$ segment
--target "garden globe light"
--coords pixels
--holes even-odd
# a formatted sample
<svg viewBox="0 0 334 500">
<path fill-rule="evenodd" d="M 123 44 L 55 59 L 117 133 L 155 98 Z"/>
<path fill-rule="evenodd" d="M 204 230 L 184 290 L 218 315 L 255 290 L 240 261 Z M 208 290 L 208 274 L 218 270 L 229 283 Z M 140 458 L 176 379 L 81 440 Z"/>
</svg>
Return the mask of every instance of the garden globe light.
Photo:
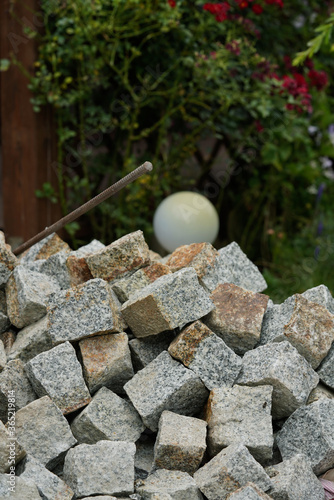
<svg viewBox="0 0 334 500">
<path fill-rule="evenodd" d="M 173 252 L 179 246 L 187 244 L 205 242 L 213 243 L 218 235 L 219 227 L 219 218 L 216 210 L 212 203 L 204 196 L 195 192 L 183 191 L 171 195 L 161 202 L 154 215 L 153 224 L 155 235 L 160 245 L 168 251 Z"/>
</svg>

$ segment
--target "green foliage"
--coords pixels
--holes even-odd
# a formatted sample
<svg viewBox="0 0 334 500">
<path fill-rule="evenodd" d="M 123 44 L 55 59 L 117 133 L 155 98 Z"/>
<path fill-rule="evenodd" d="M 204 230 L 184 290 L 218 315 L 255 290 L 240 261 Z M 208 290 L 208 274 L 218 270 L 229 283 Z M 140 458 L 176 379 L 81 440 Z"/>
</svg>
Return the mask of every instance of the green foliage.
<svg viewBox="0 0 334 500">
<path fill-rule="evenodd" d="M 330 45 L 334 23 L 334 13 L 332 13 L 326 21 L 315 29 L 315 32 L 320 33 L 316 36 L 307 43 L 308 48 L 305 50 L 298 53 L 297 54 L 293 62 L 296 66 L 304 62 L 307 58 L 311 58 L 325 45 Z M 331 44 L 330 50 L 334 52 L 334 44 Z"/>
</svg>

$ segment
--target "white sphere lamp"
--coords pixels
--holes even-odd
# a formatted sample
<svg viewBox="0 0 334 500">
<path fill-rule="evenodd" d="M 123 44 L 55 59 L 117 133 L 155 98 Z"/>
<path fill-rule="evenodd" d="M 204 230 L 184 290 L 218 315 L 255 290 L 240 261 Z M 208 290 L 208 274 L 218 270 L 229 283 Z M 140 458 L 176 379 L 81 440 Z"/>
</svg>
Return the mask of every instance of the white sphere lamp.
<svg viewBox="0 0 334 500">
<path fill-rule="evenodd" d="M 219 216 L 213 204 L 204 196 L 195 192 L 183 191 L 171 195 L 162 201 L 156 210 L 153 221 L 153 226 L 155 235 L 160 245 L 168 251 L 173 252 L 177 247 L 187 244 L 205 242 L 213 243 L 218 235 L 219 227 Z"/>
</svg>

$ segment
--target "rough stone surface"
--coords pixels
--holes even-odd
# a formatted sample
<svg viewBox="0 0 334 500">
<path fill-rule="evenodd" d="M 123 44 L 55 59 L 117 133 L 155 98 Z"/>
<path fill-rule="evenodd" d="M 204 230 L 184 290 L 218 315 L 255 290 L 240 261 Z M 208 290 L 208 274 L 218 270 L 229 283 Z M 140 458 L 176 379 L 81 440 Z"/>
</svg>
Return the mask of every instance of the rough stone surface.
<svg viewBox="0 0 334 500">
<path fill-rule="evenodd" d="M 284 461 L 298 454 L 303 453 L 307 456 L 315 474 L 318 475 L 329 469 L 334 467 L 334 437 L 333 433 L 334 411 L 334 401 L 322 399 L 311 404 L 297 409 L 286 421 L 277 436 L 277 443 Z"/>
<path fill-rule="evenodd" d="M 283 334 L 284 325 L 286 325 L 290 320 L 293 312 L 295 300 L 295 296 L 287 298 L 282 304 L 269 304 L 263 318 L 260 341 L 259 340 L 259 345 L 263 345 L 267 343 L 271 342 L 277 337 L 281 337 Z"/>
<path fill-rule="evenodd" d="M 248 482 L 244 487 L 240 488 L 233 493 L 229 494 L 227 498 L 229 500 L 269 500 L 272 498 L 265 493 L 252 482 Z"/>
<path fill-rule="evenodd" d="M 241 443 L 246 446 L 257 461 L 262 463 L 272 458 L 274 441 L 271 414 L 272 386 L 248 387 L 235 385 L 233 388 L 217 388 L 212 390 L 210 394 L 206 409 L 206 420 L 208 423 L 208 444 L 209 452 L 212 457 L 224 448 L 232 444 Z"/>
<path fill-rule="evenodd" d="M 136 374 L 130 381 L 125 384 L 124 388 L 132 403 L 139 413 L 145 425 L 154 432 L 158 429 L 158 424 L 161 413 L 165 410 L 169 410 L 179 414 L 190 415 L 196 414 L 203 406 L 208 396 L 208 391 L 198 377 L 191 371 L 175 360 L 165 350 L 148 365 Z"/>
<path fill-rule="evenodd" d="M 7 307 L 5 291 L 0 289 L 0 333 L 4 332 L 10 327 L 10 323 L 7 312 Z"/>
<path fill-rule="evenodd" d="M 1 288 L 5 286 L 11 274 L 14 269 L 18 264 L 18 260 L 11 250 L 11 247 L 3 242 L 0 242 L 0 286 Z"/>
<path fill-rule="evenodd" d="M 126 382 L 131 379 L 134 374 L 128 340 L 127 334 L 123 332 L 118 334 L 114 334 L 102 335 L 85 339 L 79 342 L 83 365 L 84 376 L 90 391 L 92 393 L 97 391 L 100 387 L 105 386 L 117 393 L 124 393 L 123 387 Z"/>
<path fill-rule="evenodd" d="M 52 401 L 48 396 L 44 396 L 21 409 L 16 414 L 16 432 L 17 438 L 20 443 L 25 449 L 27 453 L 32 455 L 46 467 L 51 470 L 61 461 L 68 449 L 76 444 L 76 440 L 73 436 L 68 423 L 61 411 Z"/>
<path fill-rule="evenodd" d="M 24 407 L 36 399 L 37 395 L 33 389 L 29 380 L 24 371 L 24 365 L 21 360 L 15 360 L 8 362 L 4 369 L 0 374 L 0 419 L 5 423 L 7 422 L 8 414 L 7 407 L 8 409 L 8 396 L 10 390 L 15 394 L 15 405 L 16 411 Z"/>
<path fill-rule="evenodd" d="M 265 280 L 256 265 L 250 261 L 245 253 L 244 253 L 236 242 L 233 242 L 218 250 L 221 262 L 220 265 L 225 267 L 232 274 L 233 284 L 254 292 L 261 292 L 267 288 L 267 284 Z"/>
<path fill-rule="evenodd" d="M 36 393 L 41 397 L 46 395 L 50 397 L 53 401 L 61 410 L 63 414 L 68 414 L 86 405 L 91 401 L 91 397 L 83 377 L 82 368 L 76 356 L 75 350 L 69 342 L 65 342 L 45 352 L 39 354 L 28 362 L 25 366 L 26 373 Z"/>
<path fill-rule="evenodd" d="M 322 384 L 320 382 L 311 392 L 307 401 L 307 404 L 310 404 L 321 399 L 334 399 L 334 392 Z"/>
<path fill-rule="evenodd" d="M 328 354 L 323 360 L 319 367 L 318 366 L 317 372 L 322 382 L 332 389 L 334 389 L 334 343 L 328 353 Z"/>
<path fill-rule="evenodd" d="M 72 341 L 99 334 L 122 331 L 125 326 L 119 311 L 120 305 L 118 300 L 114 293 L 106 282 L 100 279 L 93 279 L 81 285 L 76 286 L 68 290 L 61 291 L 49 297 L 47 311 L 48 315 L 49 333 L 54 345 L 66 341 Z"/>
<path fill-rule="evenodd" d="M 161 469 L 175 470 L 187 472 L 192 475 L 200 466 L 206 447 L 206 422 L 196 418 L 181 415 L 168 411 L 164 411 L 161 415 L 159 422 L 159 429 L 154 450 L 154 468 Z"/>
<path fill-rule="evenodd" d="M 265 295 L 246 290 L 233 284 L 221 284 L 211 293 L 210 298 L 216 307 L 203 321 L 219 336 L 224 340 L 224 342 L 238 354 L 243 354 L 254 347 L 260 339 L 262 322 L 264 314 L 266 310 L 269 297 Z"/>
<path fill-rule="evenodd" d="M 143 483 L 136 488 L 136 492 L 140 494 L 145 500 L 165 500 L 169 499 L 182 500 L 202 500 L 202 496 L 193 478 L 186 472 L 161 469 L 149 475 Z"/>
<path fill-rule="evenodd" d="M 21 462 L 17 468 L 17 473 L 20 478 L 28 481 L 30 480 L 35 483 L 43 500 L 72 500 L 74 493 L 67 484 L 54 474 L 45 468 L 43 464 L 42 464 L 31 455 L 27 455 L 25 459 Z"/>
<path fill-rule="evenodd" d="M 122 276 L 129 275 L 140 268 L 150 264 L 150 260 L 149 249 L 142 233 L 140 230 L 126 235 L 115 241 L 103 249 L 86 257 L 87 264 L 92 274 L 96 278 L 101 278 L 107 281 L 111 281 Z"/>
<path fill-rule="evenodd" d="M 191 268 L 185 268 L 170 275 L 166 275 L 161 277 L 140 291 L 131 299 L 124 303 L 121 309 L 123 316 L 136 337 L 144 337 L 183 326 L 187 323 L 197 320 L 210 312 L 215 307 L 208 295 L 200 285 L 195 271 Z"/>
<path fill-rule="evenodd" d="M 171 274 L 170 268 L 166 265 L 159 263 L 154 263 L 137 271 L 129 277 L 116 280 L 112 284 L 112 288 L 121 302 L 123 303 L 128 300 L 137 292 L 151 283 L 152 283 L 158 278 L 167 274 Z"/>
<path fill-rule="evenodd" d="M 59 286 L 55 279 L 40 273 L 29 270 L 20 265 L 16 267 L 8 280 L 6 287 L 6 295 L 8 316 L 12 324 L 18 328 L 22 328 L 36 322 L 46 314 L 46 303 L 49 295 L 59 290 Z"/>
<path fill-rule="evenodd" d="M 15 438 L 15 431 L 9 431 L 0 420 L 0 474 L 5 473 L 10 470 L 10 466 L 14 466 L 23 459 L 26 454 L 25 450 Z"/>
<path fill-rule="evenodd" d="M 334 299 L 331 294 L 327 286 L 323 285 L 319 285 L 319 286 L 309 289 L 302 293 L 302 296 L 308 300 L 316 303 L 325 307 L 330 313 L 334 314 Z"/>
<path fill-rule="evenodd" d="M 10 482 L 10 474 L 0 474 L 0 496 L 1 500 L 5 500 L 8 498 L 11 500 L 42 500 L 36 485 L 32 482 L 19 477 L 15 477 L 15 481 Z M 9 488 L 13 488 L 12 490 Z"/>
<path fill-rule="evenodd" d="M 13 328 L 10 328 L 9 330 L 0 334 L 0 339 L 2 340 L 7 358 L 8 360 L 8 355 L 11 348 L 14 342 L 16 337 L 16 333 L 15 333 Z"/>
<path fill-rule="evenodd" d="M 1 372 L 4 368 L 7 362 L 7 356 L 5 350 L 4 344 L 3 343 L 1 339 L 0 341 L 0 370 Z"/>
<path fill-rule="evenodd" d="M 239 374 L 242 364 L 241 358 L 231 349 L 226 345 L 224 341 L 215 334 L 205 325 L 201 321 L 196 321 L 184 329 L 170 345 L 168 351 L 174 358 L 180 361 L 198 375 L 209 391 L 215 387 L 227 386 L 231 388 Z"/>
<path fill-rule="evenodd" d="M 271 483 L 270 479 L 260 464 L 255 460 L 246 447 L 240 444 L 231 445 L 224 449 L 197 471 L 194 475 L 195 482 L 208 500 L 223 500 L 227 498 L 229 494 L 251 481 L 265 492 L 271 487 Z"/>
<path fill-rule="evenodd" d="M 43 260 L 47 259 L 51 256 L 61 251 L 71 252 L 71 250 L 68 244 L 61 239 L 56 233 L 52 233 L 52 234 L 43 239 L 32 246 L 25 252 L 19 256 L 19 260 L 21 264 L 23 264 L 38 260 Z"/>
<path fill-rule="evenodd" d="M 319 480 L 313 472 L 310 464 L 306 456 L 299 454 L 278 464 L 265 469 L 271 480 L 273 485 L 268 494 L 275 500 L 312 500 L 325 500 L 324 490 Z"/>
<path fill-rule="evenodd" d="M 237 384 L 250 386 L 269 385 L 273 385 L 272 408 L 272 412 L 273 418 L 278 419 L 283 418 L 288 416 L 301 405 L 305 404 L 311 392 L 318 384 L 319 378 L 316 373 L 307 362 L 289 342 L 288 341 L 264 345 L 246 353 L 243 359 L 243 364 L 241 372 L 237 380 Z"/>
<path fill-rule="evenodd" d="M 37 355 L 52 348 L 52 342 L 49 333 L 47 316 L 44 316 L 41 320 L 26 327 L 19 331 L 12 346 L 9 351 L 8 356 L 8 360 L 19 359 L 25 363 Z"/>
<path fill-rule="evenodd" d="M 46 275 L 50 276 L 56 280 L 61 290 L 62 289 L 68 289 L 71 285 L 71 277 L 68 268 L 66 264 L 69 253 L 67 250 L 63 250 L 52 255 L 46 259 L 34 261 L 29 264 L 29 269 L 37 271 Z"/>
<path fill-rule="evenodd" d="M 79 498 L 90 495 L 128 495 L 134 492 L 134 457 L 136 448 L 134 443 L 118 441 L 111 442 L 111 441 L 102 440 L 95 444 L 81 444 L 68 451 L 64 464 L 64 480 L 73 490 Z"/>
<path fill-rule="evenodd" d="M 76 416 L 71 425 L 71 429 L 73 434 L 79 443 L 93 444 L 101 440 L 136 442 L 145 428 L 138 413 L 135 409 L 132 404 L 123 399 L 105 387 L 102 387 L 95 395 L 90 403 L 80 414 Z"/>
<path fill-rule="evenodd" d="M 147 337 L 137 339 L 137 337 L 129 341 L 129 346 L 131 351 L 134 368 L 137 370 L 140 370 L 146 366 L 162 352 L 169 349 L 168 348 L 171 342 L 175 336 L 174 331 L 167 331 L 159 334 Z"/>
<path fill-rule="evenodd" d="M 68 255 L 66 263 L 70 275 L 71 287 L 85 282 L 93 278 L 91 273 L 86 262 L 86 257 L 105 248 L 105 245 L 98 240 L 94 239 L 88 244 L 79 248 L 78 250 L 72 252 Z"/>
</svg>

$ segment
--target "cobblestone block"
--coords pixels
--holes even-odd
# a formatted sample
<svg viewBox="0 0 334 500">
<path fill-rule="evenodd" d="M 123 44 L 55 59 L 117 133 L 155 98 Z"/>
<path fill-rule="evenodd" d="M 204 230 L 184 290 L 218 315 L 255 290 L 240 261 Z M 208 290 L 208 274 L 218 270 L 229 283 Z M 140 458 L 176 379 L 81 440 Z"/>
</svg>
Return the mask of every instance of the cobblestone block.
<svg viewBox="0 0 334 500">
<path fill-rule="evenodd" d="M 245 486 L 228 495 L 227 499 L 230 500 L 271 500 L 272 497 L 269 496 L 265 493 L 252 482 L 248 482 Z"/>
<path fill-rule="evenodd" d="M 307 290 L 301 294 L 305 298 L 310 301 L 314 302 L 324 307 L 332 314 L 334 314 L 334 300 L 328 287 L 322 284 L 316 287 Z"/>
<path fill-rule="evenodd" d="M 37 395 L 33 389 L 29 380 L 24 370 L 24 365 L 20 359 L 9 361 L 3 370 L 0 374 L 0 419 L 5 423 L 7 422 L 8 414 L 8 396 L 10 391 L 15 398 L 15 405 L 16 411 L 24 407 L 36 399 Z"/>
<path fill-rule="evenodd" d="M 127 442 L 102 440 L 95 444 L 80 444 L 73 449 L 69 450 L 65 458 L 64 467 L 64 480 L 73 490 L 78 498 L 90 495 L 128 495 L 134 492 L 134 466 L 135 444 Z"/>
<path fill-rule="evenodd" d="M 52 344 L 50 334 L 49 336 L 48 321 L 47 316 L 44 316 L 41 320 L 26 327 L 19 331 L 12 346 L 9 351 L 8 356 L 8 360 L 19 359 L 24 363 L 25 363 L 37 355 L 52 348 Z"/>
<path fill-rule="evenodd" d="M 121 302 L 123 303 L 130 299 L 137 292 L 156 280 L 158 278 L 167 274 L 171 274 L 170 268 L 166 265 L 159 263 L 155 263 L 138 270 L 129 277 L 116 280 L 111 284 L 112 288 Z"/>
<path fill-rule="evenodd" d="M 39 460 L 45 467 L 51 470 L 62 460 L 67 450 L 76 444 L 76 440 L 73 436 L 69 425 L 61 411 L 52 401 L 47 395 L 32 402 L 20 410 L 16 414 L 16 435 L 18 440 L 25 449 L 27 453 L 33 455 L 35 459 Z"/>
<path fill-rule="evenodd" d="M 272 386 L 265 385 L 258 387 L 246 387 L 236 385 L 231 388 L 217 388 L 212 390 L 210 394 L 206 409 L 206 420 L 208 423 L 208 448 L 211 456 L 217 455 L 222 449 L 232 444 L 241 443 L 247 447 L 250 452 L 258 462 L 262 463 L 272 458 L 274 441 L 271 414 Z"/>
<path fill-rule="evenodd" d="M 130 348 L 134 367 L 137 371 L 140 370 L 146 366 L 162 352 L 169 349 L 168 348 L 175 336 L 174 331 L 167 331 L 160 334 L 155 335 L 138 339 L 136 338 L 129 341 Z"/>
<path fill-rule="evenodd" d="M 277 443 L 284 461 L 294 456 L 301 453 L 306 455 L 316 475 L 320 475 L 329 469 L 334 467 L 334 437 L 333 433 L 334 411 L 334 401 L 322 399 L 311 404 L 297 409 L 286 421 L 277 436 Z"/>
<path fill-rule="evenodd" d="M 117 278 L 132 274 L 135 271 L 150 264 L 150 258 L 148 246 L 144 239 L 143 232 L 140 230 L 126 235 L 115 241 L 103 249 L 86 257 L 86 262 L 92 274 L 96 278 L 101 278 L 107 281 L 112 281 Z"/>
<path fill-rule="evenodd" d="M 233 284 L 221 284 L 211 293 L 210 298 L 215 306 L 214 310 L 203 320 L 214 332 L 224 340 L 224 342 L 238 354 L 243 354 L 254 347 L 260 340 L 262 321 L 266 310 L 269 297 L 265 295 L 246 290 Z"/>
<path fill-rule="evenodd" d="M 147 500 L 170 500 L 174 499 L 185 500 L 202 500 L 203 498 L 193 478 L 186 472 L 161 469 L 150 474 L 136 489 L 136 492 L 143 498 Z"/>
<path fill-rule="evenodd" d="M 239 374 L 242 364 L 241 358 L 231 349 L 226 345 L 224 341 L 215 334 L 205 325 L 201 321 L 197 321 L 186 327 L 170 345 L 168 351 L 174 358 L 180 361 L 198 375 L 209 391 L 216 387 L 226 386 L 231 387 L 234 383 Z"/>
<path fill-rule="evenodd" d="M 114 332 L 119 332 L 123 330 L 125 326 L 120 314 L 120 304 L 114 293 L 106 282 L 100 279 L 94 279 L 70 289 L 61 291 L 49 297 L 47 309 L 49 330 L 53 345 L 68 341 L 80 340 L 86 337 Z"/>
<path fill-rule="evenodd" d="M 74 493 L 68 485 L 61 479 L 59 477 L 48 470 L 37 460 L 31 455 L 27 455 L 25 459 L 21 462 L 17 468 L 17 473 L 20 478 L 35 483 L 42 499 L 45 500 L 73 500 Z"/>
<path fill-rule="evenodd" d="M 79 248 L 78 250 L 72 252 L 68 255 L 66 263 L 70 276 L 71 286 L 79 285 L 94 278 L 93 277 L 86 262 L 86 257 L 105 248 L 105 245 L 98 240 L 94 239 L 88 244 Z"/>
<path fill-rule="evenodd" d="M 9 472 L 11 466 L 15 468 L 15 465 L 19 462 L 25 457 L 26 453 L 24 449 L 20 444 L 15 438 L 15 431 L 13 436 L 11 435 L 1 420 L 0 422 L 0 474 L 4 473 Z"/>
<path fill-rule="evenodd" d="M 3 288 L 6 284 L 11 274 L 14 269 L 18 264 L 18 260 L 11 250 L 11 247 L 3 241 L 0 244 L 0 288 Z"/>
<path fill-rule="evenodd" d="M 233 242 L 228 245 L 218 250 L 221 261 L 221 265 L 228 269 L 232 276 L 233 281 L 230 282 L 247 290 L 255 292 L 261 292 L 267 288 L 267 284 L 265 280 L 256 265 L 249 260 L 247 256 L 236 242 Z"/>
<path fill-rule="evenodd" d="M 84 376 L 91 394 L 103 386 L 107 387 L 113 391 L 119 393 L 124 393 L 123 387 L 126 382 L 131 379 L 134 374 L 128 340 L 127 334 L 123 332 L 118 334 L 101 335 L 94 337 L 85 339 L 79 342 L 79 345 L 82 357 Z"/>
<path fill-rule="evenodd" d="M 306 404 L 310 404 L 321 399 L 334 399 L 334 392 L 321 383 L 319 383 L 311 392 L 308 399 Z"/>
<path fill-rule="evenodd" d="M 71 250 L 68 244 L 61 239 L 56 233 L 52 233 L 52 234 L 43 239 L 30 247 L 29 249 L 19 256 L 19 260 L 21 264 L 29 263 L 33 261 L 40 260 L 45 260 L 57 253 L 61 251 L 70 252 Z"/>
<path fill-rule="evenodd" d="M 161 414 L 164 410 L 169 410 L 173 412 L 190 416 L 196 414 L 203 406 L 208 396 L 208 392 L 201 380 L 190 370 L 186 368 L 180 363 L 176 361 L 165 351 L 134 376 L 130 381 L 125 384 L 124 388 L 132 403 L 139 413 L 145 425 L 153 431 L 157 431 L 159 421 Z"/>
<path fill-rule="evenodd" d="M 6 500 L 7 498 L 11 500 L 42 500 L 38 490 L 36 485 L 32 482 L 19 477 L 13 476 L 9 474 L 0 474 L 0 496 L 1 500 Z"/>
<path fill-rule="evenodd" d="M 65 342 L 45 352 L 41 353 L 26 363 L 25 368 L 26 373 L 36 393 L 41 397 L 46 395 L 49 396 L 62 412 L 64 414 L 70 413 L 86 405 L 91 401 L 91 397 L 84 380 L 82 372 L 82 368 L 76 356 L 75 350 L 69 342 Z"/>
<path fill-rule="evenodd" d="M 317 372 L 322 382 L 332 389 L 334 389 L 334 344 L 333 344 L 327 355 L 323 360 L 319 367 L 317 368 Z"/>
<path fill-rule="evenodd" d="M 255 460 L 246 447 L 240 444 L 231 445 L 221 451 L 206 464 L 197 471 L 194 475 L 195 482 L 208 500 L 225 500 L 229 494 L 244 486 L 250 481 L 254 483 L 265 492 L 271 487 L 271 481 L 261 465 Z"/>
<path fill-rule="evenodd" d="M 5 368 L 7 361 L 7 356 L 5 350 L 4 344 L 3 343 L 1 339 L 0 341 L 0 371 L 1 371 Z"/>
<path fill-rule="evenodd" d="M 154 450 L 154 468 L 161 469 L 175 470 L 187 472 L 191 475 L 199 468 L 206 449 L 206 430 L 207 424 L 202 420 L 195 418 L 181 415 L 168 411 L 164 411 L 161 415 L 159 422 L 159 429 Z"/>
<path fill-rule="evenodd" d="M 172 274 L 163 276 L 152 283 L 140 291 L 131 299 L 124 303 L 121 309 L 123 316 L 136 337 L 144 337 L 180 327 L 190 322 L 197 320 L 209 313 L 215 307 L 208 295 L 200 285 L 195 271 L 191 268 L 186 268 Z"/>
<path fill-rule="evenodd" d="M 0 289 L 0 333 L 2 333 L 6 331 L 10 326 L 10 322 L 8 317 L 7 310 L 6 296 L 5 291 Z"/>
<path fill-rule="evenodd" d="M 271 480 L 273 485 L 268 494 L 275 500 L 282 500 L 280 499 L 293 500 L 309 499 L 316 500 L 325 500 L 324 490 L 320 482 L 312 470 L 310 463 L 305 455 L 299 454 L 278 464 L 265 469 Z"/>
<path fill-rule="evenodd" d="M 49 276 L 55 279 L 62 290 L 67 289 L 71 286 L 71 277 L 68 268 L 66 264 L 69 253 L 68 251 L 63 250 L 52 255 L 47 259 L 45 259 L 34 261 L 28 265 L 25 266 L 30 269 L 41 273 Z"/>
<path fill-rule="evenodd" d="M 284 342 L 274 343 L 261 346 L 246 353 L 243 359 L 243 364 L 241 372 L 237 380 L 237 384 L 250 386 L 269 385 L 273 385 L 272 408 L 272 414 L 274 419 L 280 419 L 288 416 L 300 406 L 305 405 L 312 390 L 317 386 L 319 379 L 318 375 L 307 362 L 289 342 Z"/>
<path fill-rule="evenodd" d="M 138 413 L 135 409 L 132 404 L 123 399 L 105 387 L 102 387 L 95 395 L 90 403 L 80 414 L 76 416 L 71 425 L 71 429 L 73 434 L 79 443 L 94 444 L 101 440 L 136 442 L 145 428 Z"/>
<path fill-rule="evenodd" d="M 29 270 L 20 265 L 16 267 L 8 280 L 6 287 L 6 295 L 8 316 L 12 324 L 18 328 L 22 328 L 36 322 L 46 314 L 46 305 L 49 295 L 59 291 L 59 286 L 55 279 L 40 273 Z"/>
</svg>

